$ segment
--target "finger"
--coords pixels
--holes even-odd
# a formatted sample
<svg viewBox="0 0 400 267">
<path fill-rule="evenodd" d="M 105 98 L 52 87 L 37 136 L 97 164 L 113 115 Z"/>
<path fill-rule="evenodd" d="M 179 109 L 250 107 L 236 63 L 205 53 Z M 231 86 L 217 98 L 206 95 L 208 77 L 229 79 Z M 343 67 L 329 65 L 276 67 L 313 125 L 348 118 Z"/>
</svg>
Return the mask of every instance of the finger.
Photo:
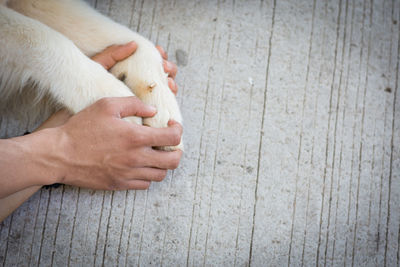
<svg viewBox="0 0 400 267">
<path fill-rule="evenodd" d="M 168 76 L 174 79 L 175 79 L 177 72 L 177 65 L 169 61 L 164 60 L 163 63 L 163 67 L 165 72 L 168 73 Z"/>
<path fill-rule="evenodd" d="M 145 170 L 151 169 L 158 170 L 156 169 L 165 170 L 173 170 L 177 168 L 181 159 L 183 151 L 179 149 L 174 151 L 166 151 L 151 149 L 149 149 L 143 153 L 141 153 L 140 157 L 135 157 L 135 166 L 142 166 L 138 169 L 147 169 Z M 154 171 L 152 173 L 153 177 L 149 177 L 146 179 L 162 179 L 166 176 L 160 177 L 163 173 Z"/>
<path fill-rule="evenodd" d="M 167 54 L 163 48 L 161 46 L 157 45 L 156 48 L 159 52 L 164 60 L 167 60 L 168 59 L 168 55 Z"/>
<path fill-rule="evenodd" d="M 112 46 L 106 48 L 106 49 L 90 58 L 95 61 L 101 65 L 107 70 L 111 68 L 114 64 L 115 66 L 115 62 L 111 56 L 110 56 L 112 52 L 116 47 L 116 45 L 112 45 Z"/>
<path fill-rule="evenodd" d="M 111 55 L 114 61 L 117 62 L 123 60 L 131 55 L 135 52 L 137 48 L 137 44 L 136 43 L 132 41 L 124 45 L 120 45 L 115 48 L 111 53 Z"/>
<path fill-rule="evenodd" d="M 136 97 L 128 97 L 124 98 L 121 98 L 119 102 L 120 110 L 119 114 L 121 118 L 128 117 L 128 116 L 145 117 L 151 117 L 155 115 L 157 111 L 155 107 L 148 105 L 145 104 Z"/>
<path fill-rule="evenodd" d="M 131 42 L 124 45 L 114 45 L 107 48 L 103 51 L 96 55 L 92 57 L 92 59 L 100 64 L 106 69 L 108 70 L 114 66 L 117 62 L 122 60 L 128 57 L 133 54 L 136 50 L 137 48 L 137 44 L 133 42 Z"/>
<path fill-rule="evenodd" d="M 132 124 L 131 127 L 135 127 L 135 132 L 132 136 L 140 134 L 141 136 L 141 144 L 145 146 L 155 147 L 162 146 L 176 146 L 180 144 L 183 129 L 181 125 L 174 121 L 169 121 L 168 127 L 162 128 L 155 128 L 144 126 Z M 136 138 L 132 138 L 133 142 L 137 142 Z"/>
<path fill-rule="evenodd" d="M 154 163 L 157 168 L 159 168 L 171 170 L 175 170 L 179 165 L 182 155 L 183 151 L 179 149 L 174 151 L 169 151 L 155 150 L 153 149 L 150 154 L 151 158 L 152 159 L 158 161 Z"/>
<path fill-rule="evenodd" d="M 126 181 L 121 181 L 119 187 L 122 188 L 118 190 L 145 190 L 149 188 L 151 183 L 150 181 L 140 180 L 124 180 Z"/>
<path fill-rule="evenodd" d="M 120 118 L 123 118 L 131 116 L 144 117 L 151 117 L 155 115 L 157 111 L 154 107 L 145 104 L 136 97 L 134 95 L 129 97 L 116 97 L 104 98 L 98 101 L 102 105 L 101 110 L 104 110 Z"/>
<path fill-rule="evenodd" d="M 173 79 L 169 77 L 168 80 L 168 85 L 171 91 L 176 95 L 178 91 L 178 89 L 177 85 Z"/>
<path fill-rule="evenodd" d="M 132 172 L 127 174 L 127 177 L 135 177 L 136 181 L 138 179 L 146 181 L 152 181 L 159 182 L 163 180 L 166 177 L 167 173 L 167 169 L 163 169 L 148 167 L 145 167 L 141 168 L 136 168 L 132 169 Z"/>
</svg>

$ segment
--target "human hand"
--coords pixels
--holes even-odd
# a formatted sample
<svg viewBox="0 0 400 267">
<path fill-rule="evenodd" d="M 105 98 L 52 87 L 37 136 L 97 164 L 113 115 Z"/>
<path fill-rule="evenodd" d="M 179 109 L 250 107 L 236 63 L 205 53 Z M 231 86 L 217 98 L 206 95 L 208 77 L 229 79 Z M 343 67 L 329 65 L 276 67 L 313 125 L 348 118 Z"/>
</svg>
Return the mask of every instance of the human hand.
<svg viewBox="0 0 400 267">
<path fill-rule="evenodd" d="M 95 55 L 92 59 L 102 65 L 107 70 L 113 67 L 118 62 L 130 56 L 136 51 L 137 47 L 136 43 L 132 42 L 123 45 L 114 45 L 107 48 L 99 54 Z M 128 184 L 133 187 L 123 189 L 141 189 L 146 188 L 150 185 L 150 181 L 161 181 L 166 175 L 166 170 L 169 168 L 161 168 L 157 170 L 153 168 L 145 170 L 143 169 L 131 171 L 138 177 L 143 173 L 148 175 L 145 181 L 141 180 L 132 181 Z M 164 50 L 159 45 L 157 47 L 163 59 L 164 70 L 168 75 L 168 84 L 172 92 L 176 94 L 178 89 L 174 79 L 176 77 L 177 67 L 174 63 L 167 61 L 168 57 Z M 71 116 L 66 110 L 61 110 L 48 119 L 38 130 L 45 128 L 59 126 L 65 123 Z M 82 185 L 80 181 L 76 181 L 77 185 L 93 188 L 91 184 L 86 184 Z M 182 152 L 178 150 L 175 161 L 179 162 Z M 123 182 L 114 181 L 113 183 L 119 184 L 118 188 L 123 188 Z M 117 135 L 113 133 L 114 136 L 109 136 L 107 140 L 114 140 Z M 106 189 L 111 187 L 109 186 L 103 186 L 104 187 L 96 187 L 96 189 Z M 138 102 L 141 106 L 145 105 L 137 99 L 133 102 Z M 63 183 L 74 184 L 67 181 Z M 159 151 L 162 155 L 166 152 Z M 174 167 L 174 165 L 169 165 L 170 167 Z M 160 153 L 153 153 L 153 155 L 157 154 Z M 100 183 L 96 186 L 100 186 L 101 182 Z M 150 162 L 155 164 L 157 162 Z M 169 125 L 175 125 L 173 123 Z M 179 124 L 174 123 L 180 126 Z"/>
<path fill-rule="evenodd" d="M 172 152 L 158 151 L 152 149 L 152 145 L 166 145 L 179 143 L 182 129 L 178 123 L 170 122 L 168 128 L 156 129 L 130 124 L 120 119 L 127 112 L 145 116 L 154 114 L 150 107 L 146 106 L 135 97 L 121 99 L 103 99 L 75 116 L 63 127 L 59 127 L 69 120 L 71 114 L 65 109 L 56 113 L 43 123 L 36 131 L 44 130 L 40 133 L 3 141 L 1 148 L 8 152 L 25 151 L 9 157 L 10 162 L 4 162 L 3 172 L 12 171 L 6 175 L 6 182 L 2 181 L 3 188 L 0 192 L 0 222 L 33 194 L 44 184 L 60 182 L 69 184 L 97 189 L 145 189 L 149 187 L 151 181 L 158 181 L 164 178 L 168 169 L 177 167 L 182 154 L 180 150 Z M 113 65 L 131 55 L 136 49 L 136 43 L 129 43 L 121 46 L 111 46 L 92 58 L 108 70 Z M 157 47 L 164 60 L 163 64 L 165 72 L 169 74 L 168 84 L 173 93 L 177 94 L 177 87 L 174 81 L 177 70 L 177 66 L 167 60 L 167 55 L 161 47 Z M 119 105 L 123 102 L 132 102 L 133 106 Z M 97 116 L 93 116 L 92 112 L 97 112 L 102 115 Z M 20 162 L 24 162 L 24 168 L 20 168 Z"/>
<path fill-rule="evenodd" d="M 118 62 L 126 58 L 131 55 L 135 52 L 137 48 L 137 43 L 131 42 L 123 45 L 113 45 L 107 48 L 100 53 L 92 57 L 92 59 L 102 65 L 105 69 L 109 70 Z M 164 70 L 168 75 L 168 85 L 172 92 L 176 95 L 178 91 L 177 83 L 175 83 L 175 79 L 177 72 L 177 66 L 172 62 L 168 60 L 168 56 L 164 49 L 160 46 L 156 46 L 156 47 L 163 59 L 163 64 Z"/>
<path fill-rule="evenodd" d="M 160 146 L 175 146 L 180 143 L 182 128 L 178 123 L 171 121 L 168 128 L 154 128 L 130 123 L 121 119 L 128 116 L 152 117 L 156 112 L 153 108 L 144 104 L 135 97 L 127 97 L 123 98 L 104 98 L 70 118 L 63 126 L 57 128 L 60 151 L 58 166 L 63 166 L 56 182 L 96 189 L 116 190 L 129 189 L 145 189 L 149 187 L 151 181 L 161 181 L 166 175 L 168 169 L 175 169 L 178 165 L 182 154 L 181 150 L 170 152 L 156 150 L 151 147 Z"/>
<path fill-rule="evenodd" d="M 168 61 L 168 56 L 164 50 L 161 46 L 156 46 L 157 49 L 160 53 L 163 59 L 163 64 L 164 70 L 168 75 L 168 85 L 172 92 L 176 95 L 178 91 L 178 88 L 176 82 L 175 84 L 175 79 L 177 72 L 177 65 L 170 61 Z"/>
<path fill-rule="evenodd" d="M 107 48 L 98 54 L 92 57 L 92 59 L 102 65 L 107 70 L 111 69 L 116 63 L 125 59 L 131 55 L 135 52 L 137 48 L 137 44 L 135 42 L 131 42 L 123 45 L 113 45 Z M 156 47 L 163 59 L 163 64 L 164 70 L 168 75 L 168 85 L 172 92 L 176 95 L 178 90 L 178 88 L 174 80 L 176 76 L 177 72 L 177 66 L 172 62 L 168 60 L 168 56 L 164 49 L 160 46 L 156 46 Z"/>
</svg>

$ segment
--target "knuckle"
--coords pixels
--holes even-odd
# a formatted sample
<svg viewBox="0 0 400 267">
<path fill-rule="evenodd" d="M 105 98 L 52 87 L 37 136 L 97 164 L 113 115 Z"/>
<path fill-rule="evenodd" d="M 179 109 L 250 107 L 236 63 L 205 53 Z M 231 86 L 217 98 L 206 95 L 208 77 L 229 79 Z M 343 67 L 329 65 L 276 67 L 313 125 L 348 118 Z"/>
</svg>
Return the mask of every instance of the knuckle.
<svg viewBox="0 0 400 267">
<path fill-rule="evenodd" d="M 106 190 L 112 191 L 119 190 L 121 186 L 119 182 L 118 181 L 113 179 L 114 180 L 111 180 L 107 183 L 106 188 Z"/>
<path fill-rule="evenodd" d="M 134 130 L 129 132 L 129 134 L 130 142 L 135 145 L 140 145 L 144 143 L 145 143 L 146 138 L 144 134 L 139 130 L 138 131 L 137 127 L 133 127 Z"/>
<path fill-rule="evenodd" d="M 114 108 L 113 102 L 114 104 L 114 102 L 112 98 L 103 98 L 98 101 L 98 102 L 102 109 L 103 110 L 107 112 L 111 112 Z"/>
<path fill-rule="evenodd" d="M 128 156 L 128 160 L 127 165 L 130 166 L 136 166 L 136 165 L 138 162 L 138 158 L 136 154 L 137 153 L 132 153 Z"/>
<path fill-rule="evenodd" d="M 100 98 L 102 99 L 98 100 L 99 105 L 105 106 L 109 104 L 107 103 L 111 100 L 108 98 Z"/>
<path fill-rule="evenodd" d="M 137 134 L 133 137 L 134 141 L 135 144 L 140 145 L 144 144 L 146 139 L 146 138 L 143 134 L 139 133 Z"/>
</svg>

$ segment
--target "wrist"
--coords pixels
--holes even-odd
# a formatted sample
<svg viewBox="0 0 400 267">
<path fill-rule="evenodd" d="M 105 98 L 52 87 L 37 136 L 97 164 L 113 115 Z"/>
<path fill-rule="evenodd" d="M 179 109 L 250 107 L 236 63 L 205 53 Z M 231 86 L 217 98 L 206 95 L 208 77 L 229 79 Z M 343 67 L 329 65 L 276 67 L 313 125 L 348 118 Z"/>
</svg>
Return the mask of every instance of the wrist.
<svg viewBox="0 0 400 267">
<path fill-rule="evenodd" d="M 26 164 L 26 170 L 30 170 L 28 174 L 34 183 L 34 185 L 46 185 L 61 182 L 64 176 L 64 153 L 60 146 L 62 138 L 62 131 L 58 128 L 50 128 L 48 129 L 44 129 L 23 138 L 17 140 L 23 152 L 22 153 L 23 160 Z"/>
<path fill-rule="evenodd" d="M 38 137 L 32 134 L 25 136 L 2 140 L 0 140 L 0 153 L 3 157 L 0 157 L 0 164 L 1 174 L 0 179 L 2 187 L 0 189 L 0 198 L 6 197 L 16 192 L 31 186 L 44 184 L 48 181 L 51 181 L 50 176 L 44 175 L 44 169 L 40 168 L 41 164 L 34 163 L 39 160 L 38 155 L 35 151 L 39 145 L 37 141 Z M 48 177 L 48 179 L 44 178 Z"/>
</svg>

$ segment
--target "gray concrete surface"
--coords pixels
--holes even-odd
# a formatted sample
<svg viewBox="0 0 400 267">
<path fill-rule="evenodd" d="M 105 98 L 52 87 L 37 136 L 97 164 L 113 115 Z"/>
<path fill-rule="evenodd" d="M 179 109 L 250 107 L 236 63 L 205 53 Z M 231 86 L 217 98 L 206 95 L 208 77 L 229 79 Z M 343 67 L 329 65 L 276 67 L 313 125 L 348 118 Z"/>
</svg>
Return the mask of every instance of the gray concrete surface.
<svg viewBox="0 0 400 267">
<path fill-rule="evenodd" d="M 57 189 L 40 191 L 0 225 L 0 265 L 9 266 L 101 266 L 187 266 L 313 266 L 399 266 L 400 182 L 400 131 L 399 62 L 400 2 L 396 0 L 344 0 L 188 1 L 155 1 L 93 0 L 92 4 L 103 13 L 141 33 L 166 48 L 172 60 L 178 60 L 179 100 L 184 116 L 186 150 L 180 168 L 170 173 L 164 181 L 151 187 L 149 191 L 108 192 L 87 190 L 65 186 Z M 25 128 L 3 117 L 1 129 L 9 135 L 19 134 Z"/>
</svg>

